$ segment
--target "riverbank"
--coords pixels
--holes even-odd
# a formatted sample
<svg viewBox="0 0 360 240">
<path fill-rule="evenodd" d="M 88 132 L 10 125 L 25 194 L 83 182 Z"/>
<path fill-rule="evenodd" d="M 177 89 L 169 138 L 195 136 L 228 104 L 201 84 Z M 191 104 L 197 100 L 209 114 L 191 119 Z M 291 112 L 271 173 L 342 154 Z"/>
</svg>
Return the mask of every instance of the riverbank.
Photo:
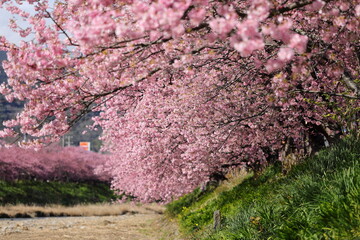
<svg viewBox="0 0 360 240">
<path fill-rule="evenodd" d="M 139 214 L 163 214 L 164 208 L 165 207 L 155 204 L 138 205 L 129 203 L 127 204 L 118 204 L 104 203 L 102 204 L 84 204 L 72 206 L 53 205 L 43 206 L 32 206 L 20 204 L 18 205 L 10 205 L 0 206 L 0 218 L 24 218 L 47 217 L 62 217 L 99 216 L 116 216 L 130 214 L 128 215 Z"/>
<path fill-rule="evenodd" d="M 43 206 L 10 205 L 0 207 L 0 213 L 7 214 L 10 216 L 22 215 L 22 218 L 4 218 L 0 219 L 0 240 L 16 240 L 20 239 L 35 240 L 64 240 L 68 239 L 75 240 L 107 240 L 112 239 L 135 240 L 179 240 L 177 230 L 177 225 L 163 215 L 164 207 L 156 204 L 146 204 L 142 205 L 130 204 L 94 204 L 90 205 L 79 205 L 70 207 L 66 207 L 58 205 L 48 206 Z M 35 217 L 39 212 L 53 217 Z"/>
<path fill-rule="evenodd" d="M 344 138 L 340 143 L 319 152 L 314 156 L 294 166 L 289 171 L 284 172 L 280 162 L 270 166 L 259 175 L 255 176 L 251 173 L 240 173 L 222 184 L 216 188 L 210 188 L 206 191 L 197 190 L 167 205 L 167 213 L 179 222 L 180 229 L 184 235 L 190 239 L 203 240 L 225 240 L 299 239 L 313 239 L 360 240 L 360 139 L 353 136 Z"/>
<path fill-rule="evenodd" d="M 0 239 L 5 240 L 16 240 L 20 239 L 35 240 L 64 240 L 68 239 L 75 240 L 107 240 L 111 239 L 124 240 L 159 240 L 158 222 L 161 218 L 161 215 L 154 213 L 150 213 L 148 214 L 140 214 L 115 216 L 89 217 L 74 217 L 38 218 L 24 219 L 20 221 L 14 221 L 10 220 L 0 221 Z"/>
<path fill-rule="evenodd" d="M 49 181 L 40 181 L 33 179 L 35 180 L 26 180 L 6 181 L 0 180 L 0 207 L 9 204 L 16 205 L 20 204 L 31 205 L 41 205 L 43 206 L 53 204 L 57 204 L 66 206 L 70 206 L 78 204 L 90 204 L 111 202 L 119 197 L 111 190 L 108 183 L 100 182 L 71 182 Z"/>
</svg>

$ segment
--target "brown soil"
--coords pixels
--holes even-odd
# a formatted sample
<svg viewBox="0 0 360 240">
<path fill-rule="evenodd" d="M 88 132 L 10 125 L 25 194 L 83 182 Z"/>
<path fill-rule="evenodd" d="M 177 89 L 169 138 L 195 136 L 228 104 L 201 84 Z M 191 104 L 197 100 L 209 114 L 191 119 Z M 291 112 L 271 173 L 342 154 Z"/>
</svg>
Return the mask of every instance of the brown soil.
<svg viewBox="0 0 360 240">
<path fill-rule="evenodd" d="M 34 240 L 86 240 L 124 240 L 156 240 L 160 239 L 157 222 L 160 216 L 157 214 L 138 214 L 134 215 L 111 216 L 101 217 L 72 217 L 35 219 L 35 218 L 17 221 L 9 221 L 11 220 L 0 221 L 0 228 L 2 229 L 0 239 L 5 240 L 17 240 L 21 239 Z"/>
<path fill-rule="evenodd" d="M 158 212 L 148 210 L 148 207 L 144 207 L 143 211 L 137 211 L 138 213 L 113 216 L 68 217 L 33 218 L 15 219 L 17 220 L 7 219 L 0 220 L 0 240 L 17 240 L 21 239 L 32 240 L 111 240 L 170 240 L 178 239 L 178 235 L 176 232 L 176 227 L 165 219 L 163 215 Z"/>
</svg>

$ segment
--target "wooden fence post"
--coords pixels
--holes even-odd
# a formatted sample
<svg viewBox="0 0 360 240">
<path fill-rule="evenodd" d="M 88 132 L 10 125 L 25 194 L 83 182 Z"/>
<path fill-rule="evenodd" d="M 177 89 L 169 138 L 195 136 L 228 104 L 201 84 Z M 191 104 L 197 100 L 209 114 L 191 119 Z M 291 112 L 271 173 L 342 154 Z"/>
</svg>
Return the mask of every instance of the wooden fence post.
<svg viewBox="0 0 360 240">
<path fill-rule="evenodd" d="M 219 210 L 215 210 L 213 215 L 214 223 L 213 228 L 214 226 L 214 230 L 218 230 L 220 228 L 221 224 L 221 214 Z"/>
</svg>

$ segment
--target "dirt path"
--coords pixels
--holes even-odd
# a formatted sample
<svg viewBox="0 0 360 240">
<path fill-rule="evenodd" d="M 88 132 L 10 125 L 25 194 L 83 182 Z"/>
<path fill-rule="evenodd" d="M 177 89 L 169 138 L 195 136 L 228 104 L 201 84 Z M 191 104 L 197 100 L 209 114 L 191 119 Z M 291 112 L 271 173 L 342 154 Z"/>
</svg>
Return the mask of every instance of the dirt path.
<svg viewBox="0 0 360 240">
<path fill-rule="evenodd" d="M 153 213 L 149 214 L 143 214 L 97 217 L 68 217 L 46 218 L 36 218 L 21 220 L 0 220 L 0 240 L 17 240 L 21 239 L 32 240 L 103 240 L 148 240 L 173 239 L 162 235 L 159 231 L 159 222 L 162 216 L 160 214 Z"/>
</svg>

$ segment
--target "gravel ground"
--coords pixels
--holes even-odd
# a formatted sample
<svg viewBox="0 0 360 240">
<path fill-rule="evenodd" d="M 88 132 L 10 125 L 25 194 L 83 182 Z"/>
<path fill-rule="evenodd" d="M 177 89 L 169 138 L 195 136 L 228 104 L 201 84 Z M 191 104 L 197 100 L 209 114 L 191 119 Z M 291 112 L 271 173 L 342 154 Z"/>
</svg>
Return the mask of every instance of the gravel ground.
<svg viewBox="0 0 360 240">
<path fill-rule="evenodd" d="M 114 216 L 96 217 L 66 217 L 44 218 L 36 218 L 16 220 L 6 219 L 0 220 L 0 240 L 18 240 L 22 239 L 31 240 L 81 240 L 149 240 L 170 239 L 165 237 L 161 236 L 159 229 L 159 222 L 162 216 L 153 212 L 152 214 L 141 214 Z"/>
</svg>

